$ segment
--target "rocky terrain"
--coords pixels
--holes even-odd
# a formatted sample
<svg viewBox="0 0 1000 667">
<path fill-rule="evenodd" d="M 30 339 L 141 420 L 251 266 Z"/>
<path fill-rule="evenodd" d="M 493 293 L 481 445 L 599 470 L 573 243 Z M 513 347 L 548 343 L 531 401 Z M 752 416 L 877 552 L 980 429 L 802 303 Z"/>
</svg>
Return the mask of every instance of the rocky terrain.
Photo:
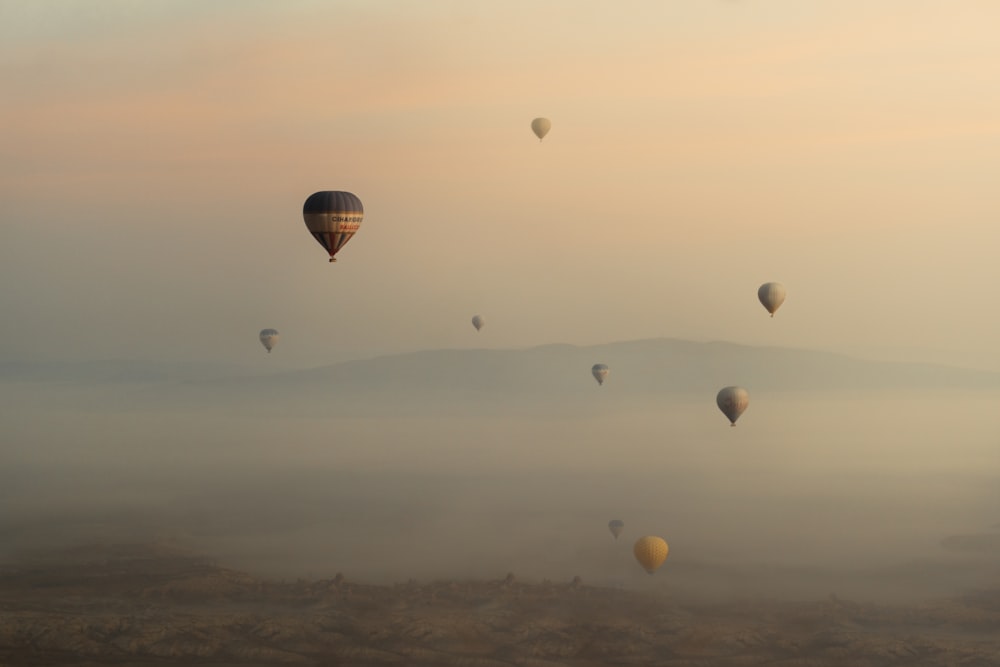
<svg viewBox="0 0 1000 667">
<path fill-rule="evenodd" d="M 493 581 L 410 582 L 384 586 L 364 585 L 339 576 L 325 581 L 272 582 L 218 566 L 205 559 L 153 546 L 118 546 L 35 555 L 0 569 L 0 665 L 201 665 L 217 667 L 241 665 L 452 665 L 466 667 L 536 667 L 617 665 L 722 666 L 735 665 L 828 666 L 905 665 L 911 667 L 939 665 L 988 666 L 1000 665 L 1000 590 L 907 606 L 875 606 L 831 598 L 813 602 L 745 601 L 733 604 L 682 602 L 649 593 L 593 587 L 578 579 L 565 582 L 520 582 L 513 573 Z"/>
</svg>

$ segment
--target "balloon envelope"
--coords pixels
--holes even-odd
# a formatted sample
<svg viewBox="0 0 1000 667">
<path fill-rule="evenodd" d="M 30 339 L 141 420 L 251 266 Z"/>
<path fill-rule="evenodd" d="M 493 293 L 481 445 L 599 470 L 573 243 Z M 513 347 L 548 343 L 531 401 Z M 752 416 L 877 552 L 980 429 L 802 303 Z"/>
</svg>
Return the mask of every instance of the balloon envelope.
<svg viewBox="0 0 1000 667">
<path fill-rule="evenodd" d="M 531 124 L 531 128 L 535 134 L 541 141 L 551 129 L 551 121 L 547 118 L 538 117 L 534 119 Z"/>
<path fill-rule="evenodd" d="M 776 311 L 782 304 L 786 296 L 786 292 L 785 288 L 782 284 L 775 282 L 769 282 L 760 286 L 758 290 L 758 297 L 760 301 L 772 317 Z"/>
<path fill-rule="evenodd" d="M 720 390 L 717 395 L 717 404 L 719 408 L 731 422 L 731 426 L 735 426 L 735 423 L 748 406 L 749 398 L 747 391 L 741 387 L 733 386 L 729 386 Z"/>
<path fill-rule="evenodd" d="M 260 331 L 259 337 L 260 341 L 266 349 L 268 353 L 271 351 L 278 341 L 280 335 L 278 331 L 274 329 L 264 329 Z"/>
<path fill-rule="evenodd" d="M 624 526 L 624 521 L 617 519 L 609 521 L 608 528 L 613 535 L 617 541 L 617 539 L 623 530 Z"/>
<path fill-rule="evenodd" d="M 592 368 L 592 373 L 599 385 L 603 385 L 603 383 L 609 374 L 609 370 L 607 365 L 603 364 L 595 364 Z"/>
<path fill-rule="evenodd" d="M 635 557 L 641 566 L 651 575 L 663 564 L 667 557 L 669 549 L 668 545 L 662 538 L 654 536 L 644 536 L 635 542 L 633 549 Z"/>
<path fill-rule="evenodd" d="M 477 315 L 472 318 L 472 324 L 478 332 L 482 328 L 484 321 L 482 317 Z"/>
<path fill-rule="evenodd" d="M 359 198 L 350 192 L 334 191 L 320 191 L 309 196 L 303 206 L 303 215 L 306 226 L 317 242 L 327 250 L 330 262 L 335 261 L 335 255 L 350 240 L 360 227 L 364 216 L 363 206 Z"/>
</svg>

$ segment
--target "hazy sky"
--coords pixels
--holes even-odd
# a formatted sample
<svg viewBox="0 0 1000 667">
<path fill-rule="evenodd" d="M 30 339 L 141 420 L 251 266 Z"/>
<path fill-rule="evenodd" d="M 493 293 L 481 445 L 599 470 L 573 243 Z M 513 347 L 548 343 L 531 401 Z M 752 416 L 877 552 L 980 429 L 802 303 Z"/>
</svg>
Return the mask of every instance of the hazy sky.
<svg viewBox="0 0 1000 667">
<path fill-rule="evenodd" d="M 267 364 L 307 366 L 399 350 L 468 346 L 511 347 L 553 342 L 588 343 L 660 336 L 834 349 L 878 357 L 947 361 L 1000 369 L 995 285 L 1000 284 L 1000 206 L 996 180 L 1000 163 L 1000 5 L 986 0 L 800 2 L 795 0 L 409 2 L 0 0 L 0 127 L 0 307 L 6 324 L 0 360 L 138 358 L 260 362 L 259 329 L 277 327 L 283 338 Z M 311 192 L 327 189 L 352 190 L 366 204 L 365 224 L 332 266 L 304 228 L 300 205 Z M 772 321 L 756 301 L 756 286 L 769 279 L 786 283 L 789 299 Z M 554 128 L 541 145 L 528 128 L 533 116 L 551 117 Z M 479 335 L 468 322 L 475 312 L 487 320 Z"/>
</svg>

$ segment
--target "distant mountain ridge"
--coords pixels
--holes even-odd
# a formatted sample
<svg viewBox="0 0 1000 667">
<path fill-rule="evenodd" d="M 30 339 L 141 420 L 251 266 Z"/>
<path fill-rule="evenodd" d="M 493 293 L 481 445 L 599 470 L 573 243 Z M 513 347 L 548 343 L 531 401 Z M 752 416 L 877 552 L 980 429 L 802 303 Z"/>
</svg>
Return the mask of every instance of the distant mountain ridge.
<svg viewBox="0 0 1000 667">
<path fill-rule="evenodd" d="M 1000 373 L 929 364 L 869 361 L 829 352 L 788 348 L 753 346 L 724 342 L 697 342 L 673 339 L 650 339 L 585 346 L 552 344 L 523 349 L 449 349 L 421 351 L 339 363 L 313 369 L 272 374 L 267 379 L 276 384 L 318 383 L 374 390 L 438 388 L 443 389 L 460 387 L 464 391 L 487 391 L 498 386 L 513 385 L 525 393 L 563 392 L 576 389 L 631 393 L 670 393 L 715 390 L 731 383 L 771 391 L 794 390 L 875 390 L 895 388 L 950 388 L 983 389 L 1000 388 Z M 607 363 L 611 371 L 605 387 L 599 387 L 590 374 L 594 363 Z"/>
<path fill-rule="evenodd" d="M 320 385 L 365 392 L 454 391 L 462 395 L 510 387 L 531 395 L 576 390 L 634 393 L 670 393 L 715 390 L 730 383 L 767 391 L 834 390 L 880 390 L 898 388 L 1000 389 L 1000 373 L 933 364 L 864 360 L 846 355 L 816 350 L 657 338 L 589 345 L 550 344 L 518 349 L 438 349 L 394 354 L 336 363 L 303 370 L 256 373 L 252 367 L 220 364 L 115 360 L 72 363 L 40 363 L 0 362 L 0 380 L 157 383 L 174 382 L 221 386 L 264 383 L 271 386 Z M 598 387 L 589 372 L 594 363 L 607 363 L 611 372 L 605 387 Z"/>
<path fill-rule="evenodd" d="M 160 382 L 201 380 L 215 378 L 247 375 L 245 367 L 229 364 L 209 364 L 190 361 L 182 362 L 168 362 L 144 360 L 112 359 L 106 360 L 75 362 L 26 362 L 14 361 L 0 362 L 0 381 L 7 380 L 41 382 L 155 383 Z"/>
</svg>

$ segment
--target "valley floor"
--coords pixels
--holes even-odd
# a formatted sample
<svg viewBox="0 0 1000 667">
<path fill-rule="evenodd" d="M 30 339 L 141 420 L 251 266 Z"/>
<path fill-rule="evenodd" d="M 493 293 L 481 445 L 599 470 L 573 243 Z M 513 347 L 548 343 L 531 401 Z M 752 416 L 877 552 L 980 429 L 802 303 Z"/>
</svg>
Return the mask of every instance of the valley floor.
<svg viewBox="0 0 1000 667">
<path fill-rule="evenodd" d="M 779 665 L 786 667 L 904 665 L 911 667 L 944 665 L 987 666 L 1000 665 L 1000 590 L 906 605 L 859 604 L 831 597 L 817 601 L 684 602 L 654 594 L 589 586 L 585 581 L 523 583 L 513 575 L 491 581 L 409 582 L 383 586 L 359 584 L 339 576 L 326 580 L 270 581 L 218 566 L 205 559 L 152 545 L 91 548 L 41 555 L 0 569 L 0 666 L 29 665 L 197 665 L 217 667 L 244 665 L 451 665 L 467 667 L 642 665 L 684 666 Z"/>
</svg>

